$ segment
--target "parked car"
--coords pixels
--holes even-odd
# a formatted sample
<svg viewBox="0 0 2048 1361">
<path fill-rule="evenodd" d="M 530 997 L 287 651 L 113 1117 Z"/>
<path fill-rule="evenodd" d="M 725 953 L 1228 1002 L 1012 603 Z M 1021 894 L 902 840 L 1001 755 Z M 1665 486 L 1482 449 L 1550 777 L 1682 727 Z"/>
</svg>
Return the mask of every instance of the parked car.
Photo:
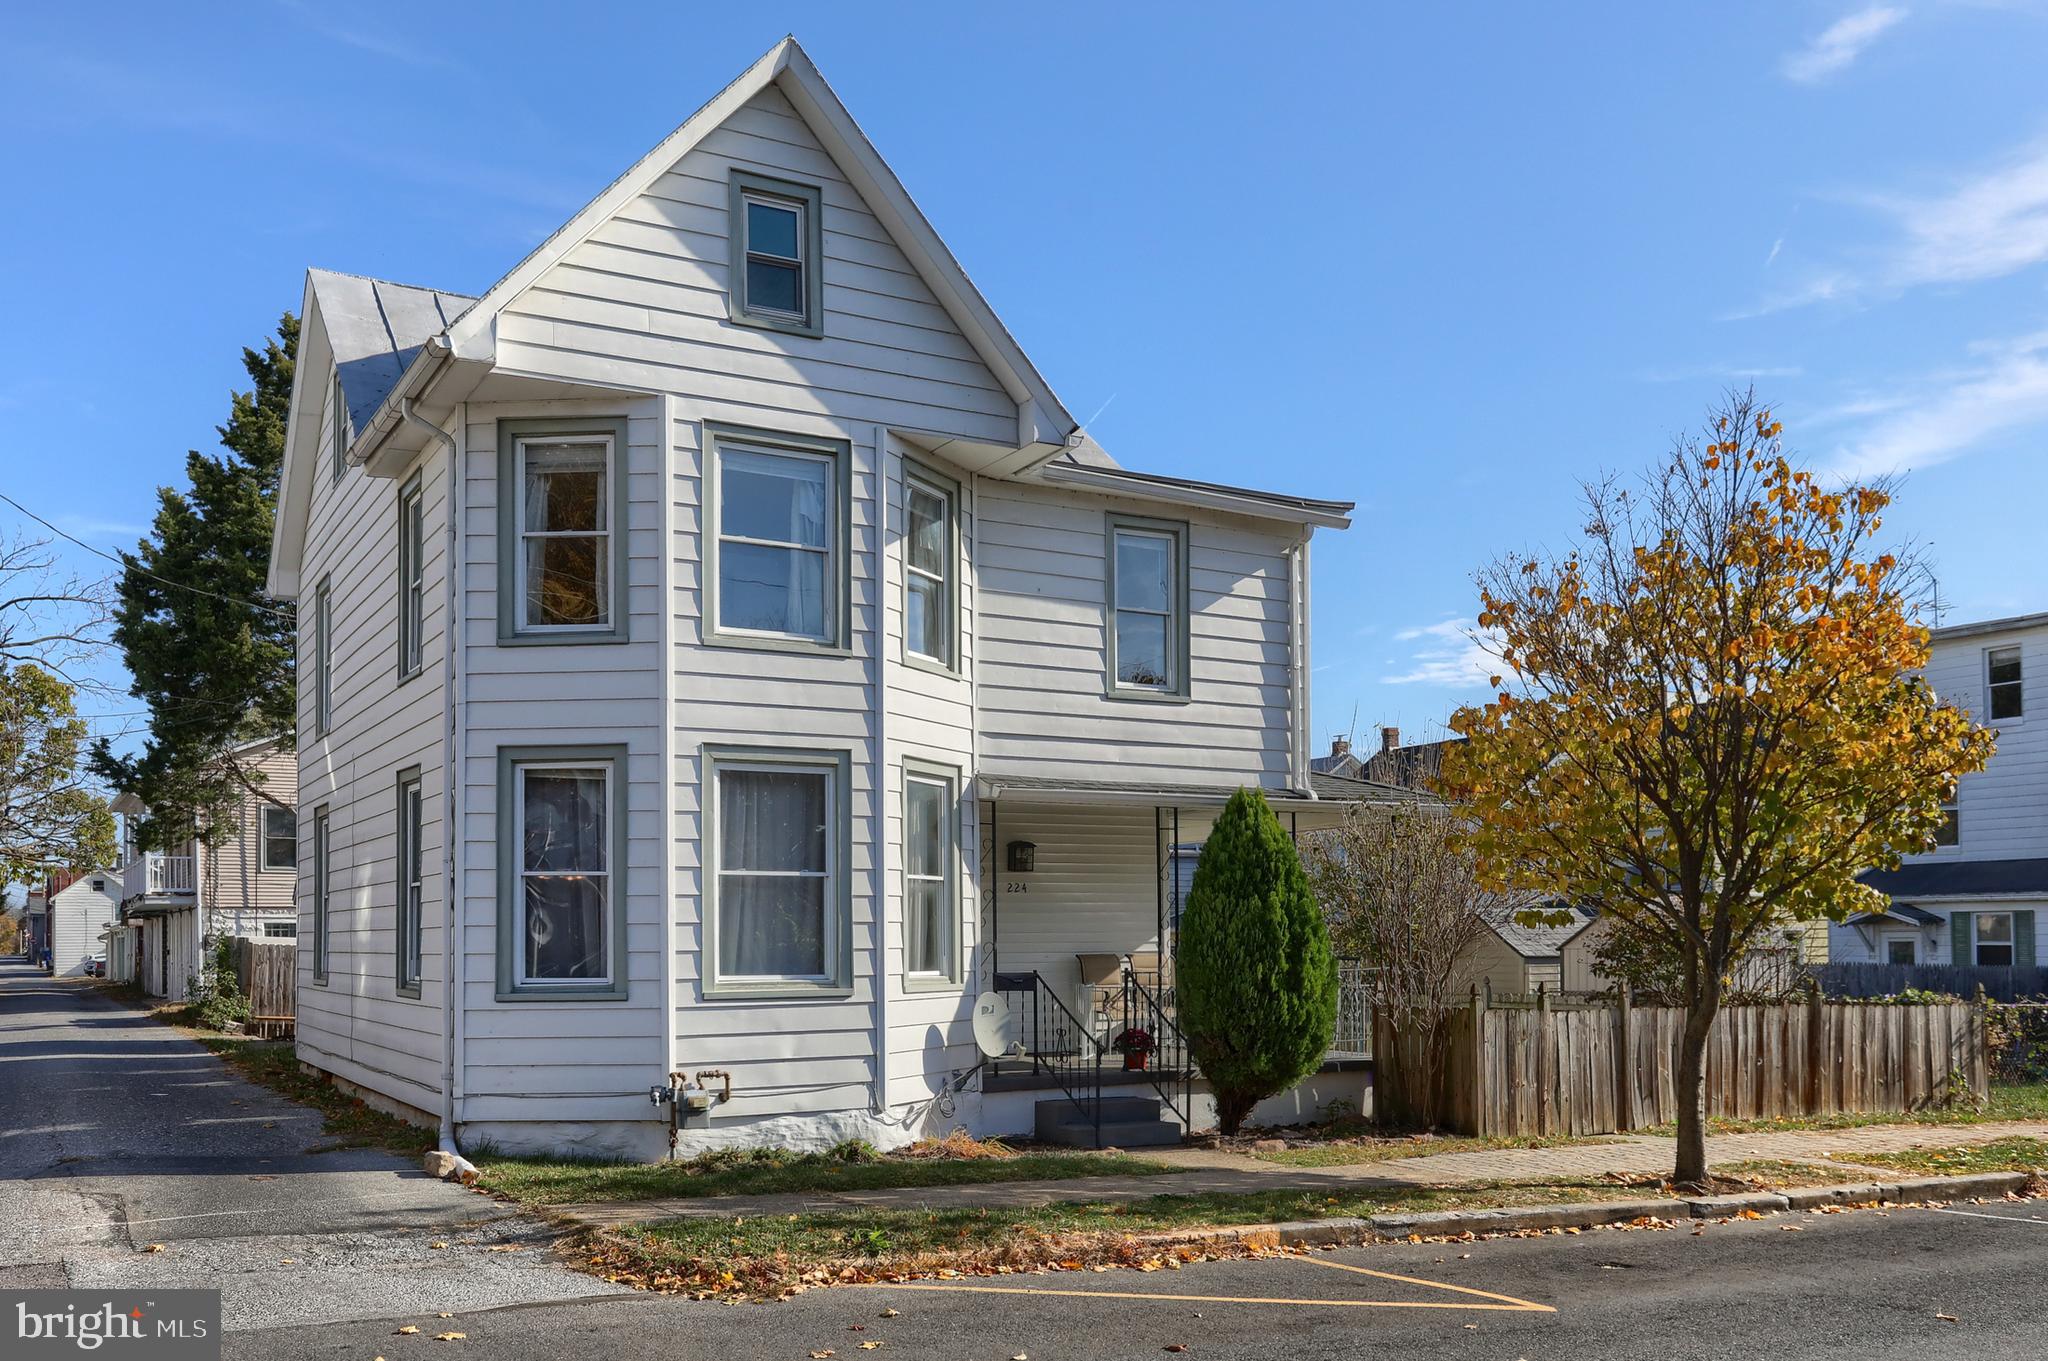
<svg viewBox="0 0 2048 1361">
<path fill-rule="evenodd" d="M 85 971 L 87 976 L 95 978 L 105 978 L 107 963 L 107 956 L 102 953 L 89 957 L 85 962 Z"/>
</svg>

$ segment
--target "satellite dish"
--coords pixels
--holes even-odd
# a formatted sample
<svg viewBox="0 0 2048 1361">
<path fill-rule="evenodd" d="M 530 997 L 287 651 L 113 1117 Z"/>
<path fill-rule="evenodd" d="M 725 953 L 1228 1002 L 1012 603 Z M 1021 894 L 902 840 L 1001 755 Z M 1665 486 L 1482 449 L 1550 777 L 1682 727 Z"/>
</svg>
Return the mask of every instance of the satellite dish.
<svg viewBox="0 0 2048 1361">
<path fill-rule="evenodd" d="M 987 1057 L 996 1058 L 1023 1053 L 1023 1048 L 1016 1035 L 1016 1020 L 1002 994 L 991 991 L 981 993 L 976 999 L 973 1016 L 973 1030 L 977 1045 Z"/>
</svg>

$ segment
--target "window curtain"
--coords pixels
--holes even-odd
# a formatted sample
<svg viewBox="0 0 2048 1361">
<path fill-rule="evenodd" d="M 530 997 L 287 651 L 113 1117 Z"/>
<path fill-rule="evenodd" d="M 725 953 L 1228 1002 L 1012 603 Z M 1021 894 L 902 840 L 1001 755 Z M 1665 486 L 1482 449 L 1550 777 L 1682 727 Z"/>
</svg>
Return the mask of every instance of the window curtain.
<svg viewBox="0 0 2048 1361">
<path fill-rule="evenodd" d="M 605 780 L 602 771 L 533 771 L 525 776 L 523 844 L 528 977 L 544 979 L 603 978 L 608 972 L 604 917 L 610 888 L 606 856 Z"/>
<path fill-rule="evenodd" d="M 719 773 L 718 954 L 721 975 L 811 977 L 826 976 L 825 925 L 827 882 L 827 776 L 821 773 L 729 770 Z"/>
</svg>

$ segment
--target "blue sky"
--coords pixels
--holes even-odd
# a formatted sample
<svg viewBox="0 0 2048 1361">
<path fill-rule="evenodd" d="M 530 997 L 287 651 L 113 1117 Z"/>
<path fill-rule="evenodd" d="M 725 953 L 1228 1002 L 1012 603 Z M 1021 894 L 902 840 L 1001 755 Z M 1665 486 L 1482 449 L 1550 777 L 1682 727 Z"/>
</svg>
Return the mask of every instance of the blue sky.
<svg viewBox="0 0 2048 1361">
<path fill-rule="evenodd" d="M 0 489 L 97 545 L 132 542 L 190 446 L 210 446 L 248 345 L 298 302 L 307 264 L 478 292 L 786 30 L 797 34 L 1067 404 L 1127 466 L 1358 500 L 1356 527 L 1315 541 L 1315 722 L 1320 737 L 1392 723 L 1426 738 L 1482 678 L 1467 654 L 1473 567 L 1503 551 L 1568 542 L 1582 479 L 1644 467 L 1728 385 L 1753 383 L 1783 414 L 1795 450 L 1837 472 L 1910 470 L 1890 525 L 1929 546 L 1952 621 L 2048 607 L 2040 528 L 2048 490 L 2048 118 L 2048 9 L 2016 3 L 1470 6 L 1035 5 L 999 6 L 335 6 L 249 1 L 231 6 L 18 7 L 0 22 L 0 119 L 8 129 L 10 202 L 0 234 Z"/>
</svg>

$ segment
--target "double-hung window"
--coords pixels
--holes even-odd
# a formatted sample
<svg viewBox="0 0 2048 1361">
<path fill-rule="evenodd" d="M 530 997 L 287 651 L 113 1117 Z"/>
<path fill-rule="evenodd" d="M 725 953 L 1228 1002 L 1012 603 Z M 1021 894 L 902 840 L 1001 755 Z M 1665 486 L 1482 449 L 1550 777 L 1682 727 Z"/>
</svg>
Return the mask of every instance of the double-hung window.
<svg viewBox="0 0 2048 1361">
<path fill-rule="evenodd" d="M 2019 646 L 1989 649 L 1986 654 L 1988 715 L 1991 720 L 2007 720 L 2023 717 L 2022 655 Z"/>
<path fill-rule="evenodd" d="M 422 848 L 423 816 L 422 791 L 420 771 L 416 766 L 400 774 L 397 804 L 398 824 L 396 904 L 397 949 L 396 980 L 399 989 L 416 994 L 421 983 L 422 917 L 424 877 Z"/>
<path fill-rule="evenodd" d="M 626 421 L 618 416 L 505 421 L 499 422 L 499 642 L 510 644 L 568 644 L 622 642 L 629 637 L 624 609 L 626 481 Z"/>
<path fill-rule="evenodd" d="M 953 537 L 955 491 L 945 483 L 915 472 L 905 471 L 905 525 L 903 557 L 904 589 L 904 646 L 906 654 L 951 670 L 955 666 L 955 587 L 957 555 Z"/>
<path fill-rule="evenodd" d="M 731 246 L 730 317 L 737 323 L 816 337 L 822 334 L 821 226 L 822 198 L 817 187 L 737 171 L 732 176 L 730 191 Z"/>
<path fill-rule="evenodd" d="M 765 640 L 834 647 L 844 644 L 849 461 L 843 444 L 714 430 L 711 475 L 715 483 L 712 539 L 713 633 L 729 641 Z"/>
<path fill-rule="evenodd" d="M 709 753 L 712 919 L 715 953 L 712 987 L 732 991 L 787 991 L 844 990 L 848 974 L 849 897 L 845 862 L 847 761 L 844 757 L 732 750 Z"/>
<path fill-rule="evenodd" d="M 1188 694 L 1188 638 L 1187 527 L 1180 523 L 1111 516 L 1108 533 L 1110 611 L 1108 620 L 1109 688 L 1114 695 L 1182 697 Z"/>
<path fill-rule="evenodd" d="M 524 989 L 612 983 L 612 904 L 617 892 L 611 823 L 612 763 L 525 761 L 513 766 L 517 867 L 515 984 Z"/>
<path fill-rule="evenodd" d="M 1974 942 L 1974 963 L 1979 967 L 2008 967 L 2014 963 L 2014 919 L 2011 913 L 1980 913 L 1972 914 Z"/>
<path fill-rule="evenodd" d="M 312 962 L 314 982 L 325 984 L 329 975 L 331 932 L 331 857 L 329 811 L 324 805 L 315 810 L 313 828 L 312 900 L 313 932 Z"/>
<path fill-rule="evenodd" d="M 422 668 L 425 592 L 424 573 L 425 535 L 423 483 L 420 476 L 414 476 L 399 493 L 399 672 L 402 679 L 418 674 Z"/>
<path fill-rule="evenodd" d="M 956 930 L 959 916 L 955 874 L 956 854 L 954 780 L 935 771 L 906 767 L 903 797 L 903 943 L 905 980 L 912 985 L 956 982 L 958 976 Z"/>
<path fill-rule="evenodd" d="M 259 862 L 263 870 L 295 871 L 297 863 L 297 835 L 295 810 L 265 803 L 260 810 Z"/>
<path fill-rule="evenodd" d="M 332 638 L 333 625 L 330 582 L 323 576 L 315 590 L 313 615 L 314 715 L 315 736 L 327 734 L 332 724 Z"/>
<path fill-rule="evenodd" d="M 1959 806 L 1953 803 L 1942 806 L 1942 820 L 1935 831 L 1934 842 L 1937 847 L 1951 847 L 1959 845 L 1960 835 Z"/>
</svg>

